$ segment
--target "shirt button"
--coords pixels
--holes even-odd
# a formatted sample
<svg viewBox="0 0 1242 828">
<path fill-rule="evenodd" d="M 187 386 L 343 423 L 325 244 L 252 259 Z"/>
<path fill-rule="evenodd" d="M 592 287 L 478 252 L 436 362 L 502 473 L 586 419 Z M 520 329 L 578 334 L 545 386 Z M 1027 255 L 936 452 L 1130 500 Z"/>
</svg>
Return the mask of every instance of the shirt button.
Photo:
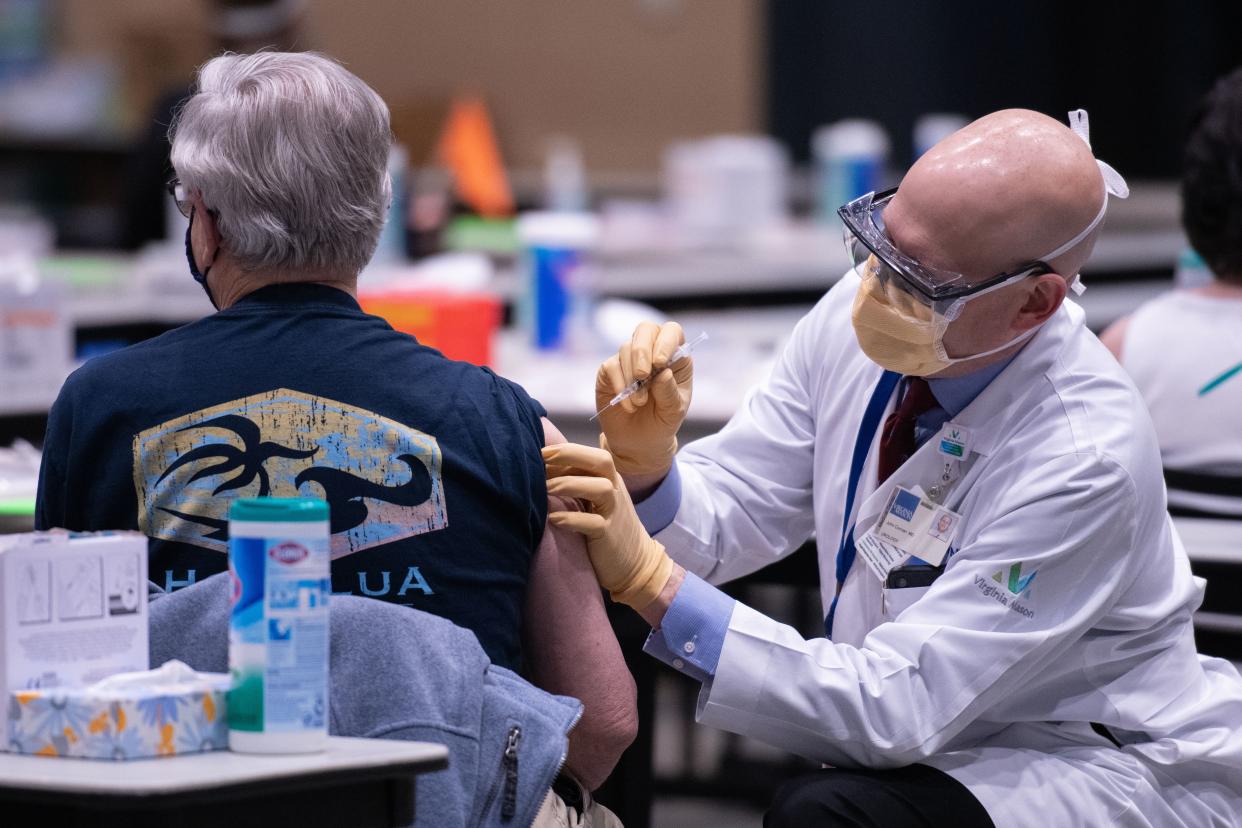
<svg viewBox="0 0 1242 828">
<path fill-rule="evenodd" d="M 684 668 L 685 664 L 683 660 L 679 658 L 675 658 L 673 661 L 673 665 L 676 669 L 680 670 Z"/>
<path fill-rule="evenodd" d="M 692 654 L 695 650 L 695 646 L 694 642 L 690 641 L 683 644 L 683 651 L 687 654 Z"/>
</svg>

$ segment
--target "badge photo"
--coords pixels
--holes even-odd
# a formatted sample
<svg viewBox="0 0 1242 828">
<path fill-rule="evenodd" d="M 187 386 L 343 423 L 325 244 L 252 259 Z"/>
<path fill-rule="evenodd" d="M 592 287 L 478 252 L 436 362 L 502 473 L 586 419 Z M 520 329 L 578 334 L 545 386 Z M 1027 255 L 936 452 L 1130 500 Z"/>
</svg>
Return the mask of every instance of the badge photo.
<svg viewBox="0 0 1242 828">
<path fill-rule="evenodd" d="M 928 529 L 928 534 L 932 537 L 950 544 L 954 535 L 959 517 L 950 511 L 942 508 L 936 512 Z"/>
</svg>

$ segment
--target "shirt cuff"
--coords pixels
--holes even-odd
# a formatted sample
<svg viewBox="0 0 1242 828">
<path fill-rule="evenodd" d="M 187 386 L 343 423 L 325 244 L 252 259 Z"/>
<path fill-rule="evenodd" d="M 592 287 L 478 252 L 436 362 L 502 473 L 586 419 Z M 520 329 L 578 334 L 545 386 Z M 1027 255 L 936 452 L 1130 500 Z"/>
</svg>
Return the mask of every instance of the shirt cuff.
<svg viewBox="0 0 1242 828">
<path fill-rule="evenodd" d="M 645 652 L 700 682 L 704 682 L 714 676 L 736 601 L 688 571 L 662 621 L 661 626 L 651 632 L 643 648 Z"/>
<path fill-rule="evenodd" d="M 666 477 L 649 496 L 642 501 L 634 505 L 641 523 L 650 535 L 654 535 L 668 526 L 673 522 L 679 509 L 682 491 L 678 465 L 675 459 Z"/>
</svg>

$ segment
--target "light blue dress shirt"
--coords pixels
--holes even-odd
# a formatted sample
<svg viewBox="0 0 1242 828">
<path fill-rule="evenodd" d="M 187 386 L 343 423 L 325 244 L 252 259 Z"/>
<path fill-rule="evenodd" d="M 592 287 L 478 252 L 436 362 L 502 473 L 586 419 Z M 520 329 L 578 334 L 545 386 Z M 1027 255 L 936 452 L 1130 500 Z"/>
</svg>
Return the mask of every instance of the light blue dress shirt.
<svg viewBox="0 0 1242 828">
<path fill-rule="evenodd" d="M 644 646 L 644 651 L 680 671 L 702 682 L 714 676 L 736 601 L 688 571 L 659 628 L 653 629 Z M 957 378 L 928 379 L 929 387 L 940 406 L 931 409 L 917 419 L 915 429 L 916 443 L 920 445 L 936 433 L 948 421 L 966 408 L 1011 361 L 1012 358 Z M 680 504 L 682 486 L 677 465 L 675 461 L 667 476 L 650 496 L 634 506 L 648 534 L 654 535 L 672 523 Z"/>
</svg>

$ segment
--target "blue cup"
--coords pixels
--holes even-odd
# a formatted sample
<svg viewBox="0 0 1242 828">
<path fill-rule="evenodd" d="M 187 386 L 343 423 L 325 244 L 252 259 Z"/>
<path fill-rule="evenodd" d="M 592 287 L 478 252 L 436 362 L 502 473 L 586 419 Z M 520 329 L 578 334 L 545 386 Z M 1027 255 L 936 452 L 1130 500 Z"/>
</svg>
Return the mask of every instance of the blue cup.
<svg viewBox="0 0 1242 828">
<path fill-rule="evenodd" d="M 595 216 L 584 213 L 526 213 L 518 221 L 518 235 L 525 249 L 525 265 L 527 273 L 527 293 L 523 307 L 523 321 L 531 331 L 533 345 L 540 350 L 560 350 L 566 345 L 568 321 L 577 304 L 586 298 L 577 295 L 581 289 L 578 273 L 583 264 L 583 257 L 596 243 L 598 236 L 598 221 Z"/>
</svg>

